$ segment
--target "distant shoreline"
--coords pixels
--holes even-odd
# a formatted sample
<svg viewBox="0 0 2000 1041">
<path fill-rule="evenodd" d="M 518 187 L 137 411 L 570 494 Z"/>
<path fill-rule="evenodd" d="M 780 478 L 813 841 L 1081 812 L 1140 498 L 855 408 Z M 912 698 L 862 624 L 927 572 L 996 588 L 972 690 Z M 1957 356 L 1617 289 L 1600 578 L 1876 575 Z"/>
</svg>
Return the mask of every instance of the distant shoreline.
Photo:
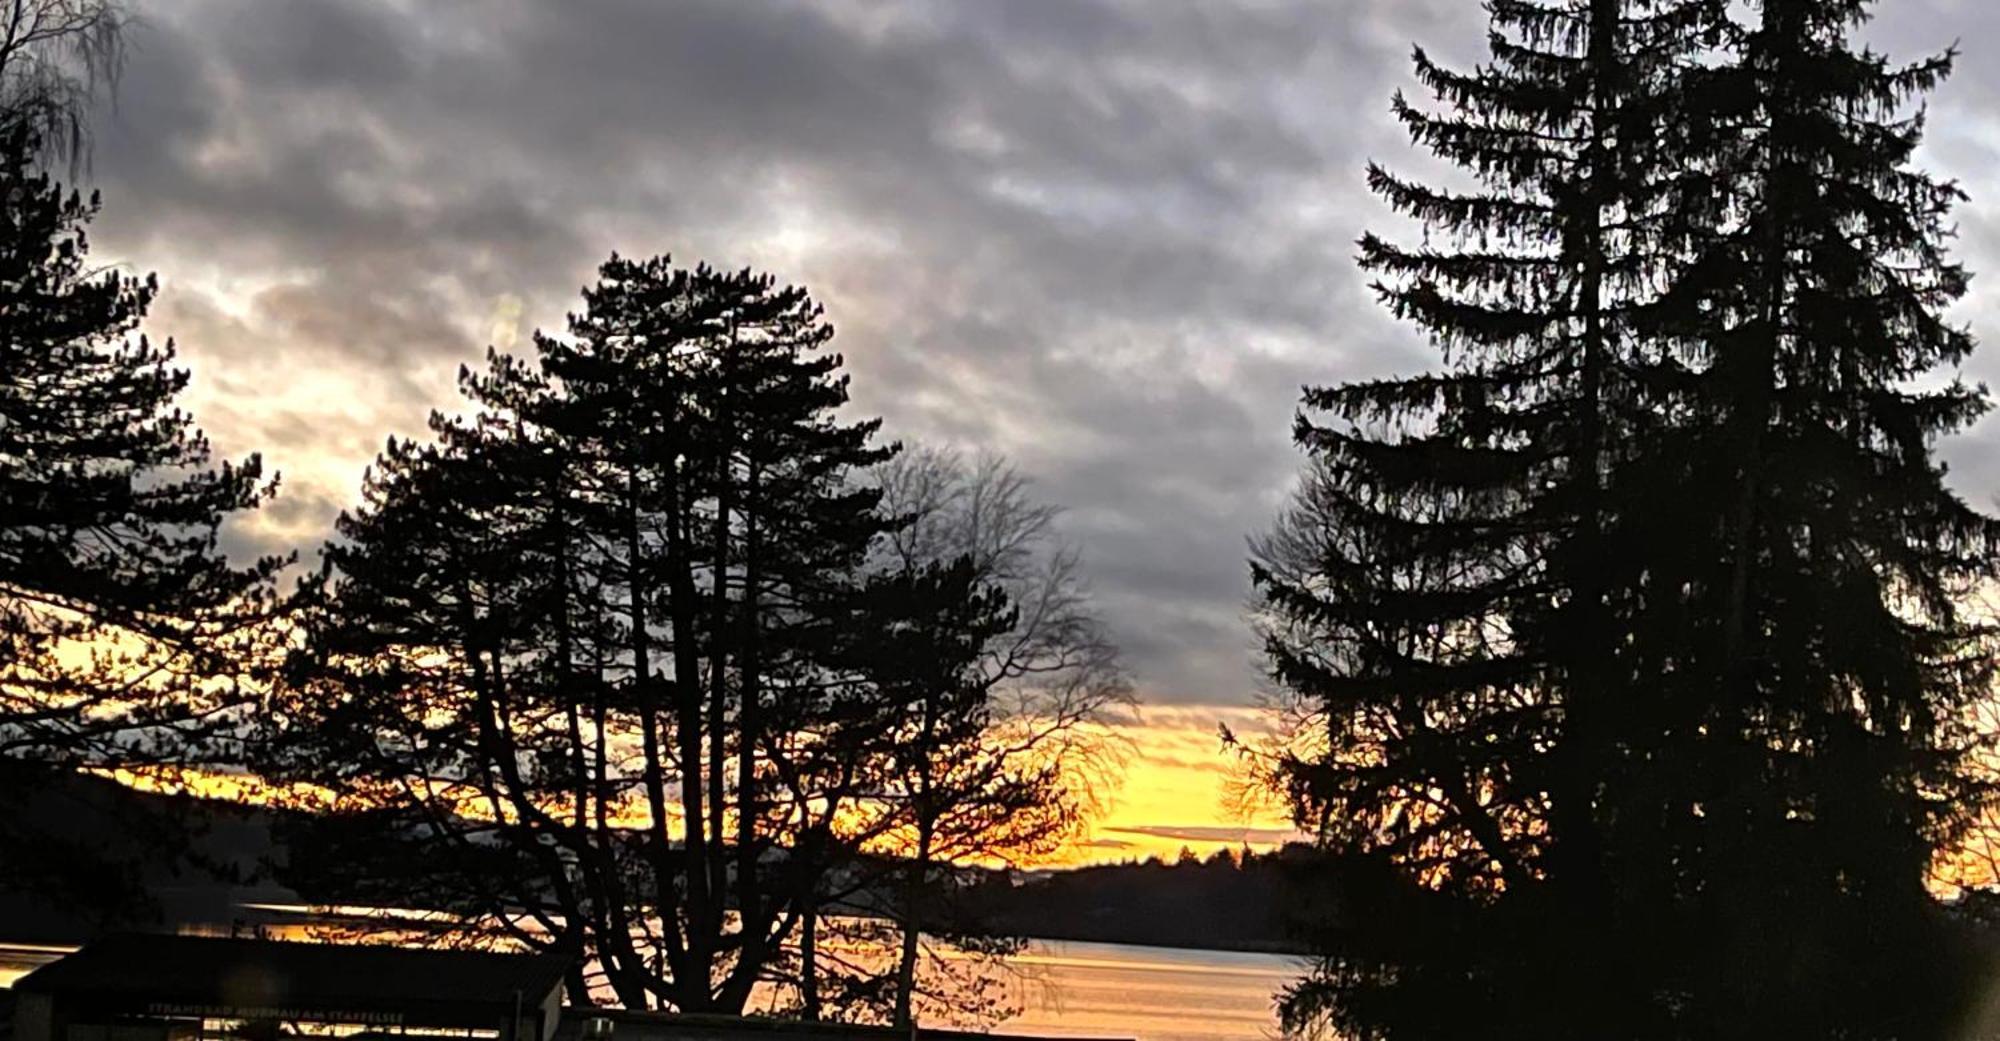
<svg viewBox="0 0 2000 1041">
<path fill-rule="evenodd" d="M 303 819 L 293 811 L 193 796 L 149 793 L 102 778 L 79 776 L 40 810 L 100 839 L 107 849 L 137 864 L 156 906 L 152 926 L 219 929 L 273 927 L 302 924 L 297 917 L 273 907 L 389 906 L 367 893 L 342 891 L 287 869 L 285 823 Z M 1088 866 L 1020 875 L 987 872 L 967 891 L 971 904 L 999 935 L 1055 942 L 1100 943 L 1190 951 L 1280 955 L 1305 954 L 1303 946 L 1288 940 L 1280 914 L 1283 853 L 1255 855 L 1222 854 L 1170 864 L 1157 861 Z M 44 899 L 0 893 L 1 945 L 54 944 L 82 940 L 101 930 L 80 916 L 60 913 Z M 167 817 L 195 824 L 194 860 L 223 869 L 233 879 L 208 875 L 196 867 L 148 862 L 144 848 L 130 847 L 117 822 L 131 814 Z M 866 900 L 856 900 L 846 912 L 867 914 Z M 126 925 L 146 928 L 150 921 L 138 919 Z"/>
</svg>

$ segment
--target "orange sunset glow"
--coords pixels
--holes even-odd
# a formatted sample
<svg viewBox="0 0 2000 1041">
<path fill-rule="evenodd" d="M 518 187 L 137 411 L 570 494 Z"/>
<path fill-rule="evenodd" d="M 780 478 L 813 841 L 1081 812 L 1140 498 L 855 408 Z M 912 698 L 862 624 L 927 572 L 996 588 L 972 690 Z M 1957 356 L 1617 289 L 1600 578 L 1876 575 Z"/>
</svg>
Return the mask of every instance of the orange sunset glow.
<svg viewBox="0 0 2000 1041">
<path fill-rule="evenodd" d="M 1262 709 L 1153 709 L 1142 724 L 1116 727 L 1114 733 L 1127 758 L 1115 785 L 1103 795 L 1103 812 L 1087 834 L 1057 854 L 1019 867 L 1066 867 L 1158 858 L 1171 862 L 1185 849 L 1205 857 L 1219 850 L 1267 850 L 1309 837 L 1293 828 L 1273 799 L 1244 806 L 1239 761 L 1222 747 L 1217 728 L 1227 724 L 1237 735 L 1255 736 L 1268 724 Z M 177 792 L 256 805 L 325 805 L 330 793 L 303 788 L 280 789 L 249 775 L 198 770 L 139 773 L 120 769 L 109 775 L 143 790 Z"/>
</svg>

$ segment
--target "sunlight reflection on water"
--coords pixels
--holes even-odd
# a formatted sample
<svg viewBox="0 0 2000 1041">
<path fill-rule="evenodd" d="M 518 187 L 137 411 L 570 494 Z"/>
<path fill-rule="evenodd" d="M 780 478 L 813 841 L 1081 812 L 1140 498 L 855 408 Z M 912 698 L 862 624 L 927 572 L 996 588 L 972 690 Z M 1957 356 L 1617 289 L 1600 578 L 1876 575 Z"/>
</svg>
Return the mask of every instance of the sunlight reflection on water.
<svg viewBox="0 0 2000 1041">
<path fill-rule="evenodd" d="M 1088 943 L 1036 942 L 1016 960 L 1037 971 L 1013 996 L 1024 1011 L 996 1029 L 1006 1033 L 1041 1033 L 1088 1037 L 1123 1037 L 1151 1041 L 1212 1041 L 1274 1037 L 1278 1033 L 1273 1001 L 1277 991 L 1303 971 L 1297 959 L 1282 956 Z"/>
<path fill-rule="evenodd" d="M 1141 1041 L 1241 1041 L 1276 1037 L 1273 995 L 1302 972 L 1298 960 L 1284 956 L 1073 942 L 1036 941 L 1010 962 L 1008 996 L 1022 1014 L 994 1026 L 997 1033 L 1058 1035 L 1082 1038 L 1135 1038 Z M 5 986 L 31 969 L 66 952 L 64 947 L 0 944 L 0 986 Z"/>
</svg>

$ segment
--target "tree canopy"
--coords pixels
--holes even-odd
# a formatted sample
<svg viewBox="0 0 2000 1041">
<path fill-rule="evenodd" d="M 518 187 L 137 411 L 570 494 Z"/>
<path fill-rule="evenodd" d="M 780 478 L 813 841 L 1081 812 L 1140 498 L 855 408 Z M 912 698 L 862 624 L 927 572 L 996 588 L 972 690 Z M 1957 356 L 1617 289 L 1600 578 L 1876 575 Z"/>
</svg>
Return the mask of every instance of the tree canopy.
<svg viewBox="0 0 2000 1041">
<path fill-rule="evenodd" d="M 1428 230 L 1420 248 L 1364 236 L 1359 254 L 1386 305 L 1441 349 L 1438 372 L 1309 390 L 1296 435 L 1312 459 L 1293 507 L 1255 553 L 1270 666 L 1299 724 L 1271 764 L 1299 814 L 1341 858 L 1329 881 L 1345 895 L 1319 971 L 1287 999 L 1291 1023 L 1330 1021 L 1357 1036 L 1612 1036 L 1925 1035 L 1950 1020 L 1951 940 L 1925 890 L 1930 856 L 1984 803 L 1967 723 L 1989 680 L 1987 630 L 1958 608 L 1964 592 L 1993 575 L 1993 525 L 1946 488 L 1932 446 L 1986 409 L 1984 388 L 1916 378 L 1962 361 L 1972 341 L 1943 315 L 1966 281 L 1943 250 L 1956 191 L 1910 164 L 1923 123 L 1910 104 L 1949 70 L 1949 54 L 1902 68 L 1851 43 L 1866 4 L 1793 0 L 1741 5 L 1660 0 L 1512 0 L 1491 5 L 1490 62 L 1464 73 L 1415 57 L 1435 107 L 1394 101 L 1416 143 L 1471 175 L 1473 190 L 1435 188 L 1373 168 L 1376 192 Z"/>
<path fill-rule="evenodd" d="M 532 363 L 497 353 L 460 376 L 469 415 L 434 417 L 428 442 L 392 441 L 369 473 L 362 505 L 343 516 L 305 599 L 303 648 L 294 656 L 272 746 L 272 770 L 330 793 L 346 852 L 330 869 L 353 892 L 382 891 L 536 947 L 583 946 L 594 974 L 573 984 L 629 1007 L 738 1012 L 761 985 L 794 989 L 817 1012 L 816 978 L 789 942 L 868 874 L 829 875 L 921 833 L 986 851 L 1017 840 L 1044 807 L 1060 821 L 1075 812 L 1062 773 L 1039 758 L 989 749 L 1004 719 L 1022 726 L 1046 699 L 1003 700 L 1001 680 L 1054 689 L 1078 675 L 1117 686 L 1103 654 L 1068 662 L 1041 648 L 992 665 L 1007 636 L 1030 630 L 1045 645 L 1078 655 L 1079 639 L 1023 627 L 1012 587 L 969 551 L 904 561 L 889 546 L 919 518 L 885 506 L 875 472 L 897 449 L 875 444 L 878 422 L 843 419 L 848 383 L 818 303 L 764 274 L 611 258 L 563 337 L 537 335 Z M 871 994 L 841 991 L 885 1016 Z"/>
<path fill-rule="evenodd" d="M 125 882 L 133 865 L 108 861 L 59 832 L 19 833 L 30 821 L 6 807 L 74 770 L 149 770 L 241 759 L 246 708 L 258 693 L 257 672 L 272 662 L 278 557 L 234 563 L 221 541 L 226 523 L 266 502 L 276 488 L 256 457 L 216 463 L 209 442 L 175 403 L 189 381 L 171 342 L 156 343 L 135 332 L 159 289 L 155 279 L 90 268 L 86 227 L 100 205 L 40 172 L 37 137 L 18 126 L 0 139 L 0 504 L 0 756 L 0 886 L 56 893 L 65 901 L 121 913 L 139 911 L 146 900 Z"/>
</svg>

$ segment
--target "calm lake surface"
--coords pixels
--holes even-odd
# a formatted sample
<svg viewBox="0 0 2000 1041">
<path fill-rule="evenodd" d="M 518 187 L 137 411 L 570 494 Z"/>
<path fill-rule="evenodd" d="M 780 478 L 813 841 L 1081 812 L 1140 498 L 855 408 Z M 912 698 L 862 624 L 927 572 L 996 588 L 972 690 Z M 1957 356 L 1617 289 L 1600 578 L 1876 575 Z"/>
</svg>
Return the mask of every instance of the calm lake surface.
<svg viewBox="0 0 2000 1041">
<path fill-rule="evenodd" d="M 1276 1037 L 1273 994 L 1301 972 L 1297 959 L 1282 956 L 1091 943 L 1037 941 L 1012 962 L 1005 986 L 1022 1014 L 995 1027 L 998 1033 L 1047 1034 L 1088 1038 L 1133 1038 L 1139 1041 L 1212 1041 Z M 62 953 L 63 948 L 11 946 L 0 942 L 0 986 Z"/>
<path fill-rule="evenodd" d="M 1089 943 L 1037 942 L 1014 961 L 1021 972 L 1013 996 L 1023 1014 L 997 1027 L 1000 1032 L 1136 1038 L 1142 1041 L 1203 1041 L 1276 1037 L 1278 1032 L 1273 1003 L 1276 992 L 1303 972 L 1297 959 L 1282 956 Z"/>
</svg>

